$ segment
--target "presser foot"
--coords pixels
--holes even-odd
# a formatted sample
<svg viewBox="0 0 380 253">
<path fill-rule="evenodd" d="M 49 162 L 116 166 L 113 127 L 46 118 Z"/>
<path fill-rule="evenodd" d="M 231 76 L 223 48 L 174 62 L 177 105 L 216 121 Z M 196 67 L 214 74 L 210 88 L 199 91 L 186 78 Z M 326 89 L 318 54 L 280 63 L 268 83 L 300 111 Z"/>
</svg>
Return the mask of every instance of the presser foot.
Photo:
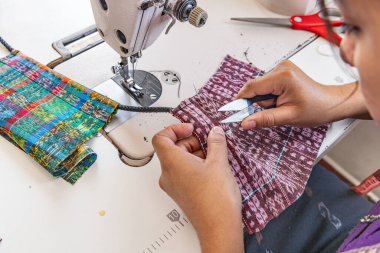
<svg viewBox="0 0 380 253">
<path fill-rule="evenodd" d="M 139 104 L 144 107 L 148 107 L 155 103 L 161 96 L 162 92 L 162 88 L 161 83 L 158 78 L 154 75 L 148 72 L 141 70 L 137 70 L 133 71 L 129 71 L 130 79 L 126 80 L 119 74 L 117 74 L 111 79 L 115 82 Z"/>
</svg>

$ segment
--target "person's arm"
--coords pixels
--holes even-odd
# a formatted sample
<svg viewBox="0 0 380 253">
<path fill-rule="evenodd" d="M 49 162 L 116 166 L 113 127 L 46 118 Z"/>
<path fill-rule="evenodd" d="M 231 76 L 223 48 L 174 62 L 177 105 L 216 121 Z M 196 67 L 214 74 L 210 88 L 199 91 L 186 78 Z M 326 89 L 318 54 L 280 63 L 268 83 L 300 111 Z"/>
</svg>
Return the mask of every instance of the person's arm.
<svg viewBox="0 0 380 253">
<path fill-rule="evenodd" d="M 355 82 L 350 84 L 329 86 L 323 86 L 326 90 L 326 94 L 330 93 L 332 98 L 335 102 L 336 106 L 332 105 L 331 109 L 328 110 L 329 114 L 329 121 L 332 122 L 348 118 L 362 119 L 366 119 L 368 120 L 372 119 L 365 104 L 365 101 L 361 91 L 361 87 L 359 83 Z"/>
<path fill-rule="evenodd" d="M 192 124 L 177 124 L 169 127 L 155 135 L 153 139 L 153 144 L 161 163 L 162 173 L 159 182 L 160 186 L 181 208 L 190 220 L 198 235 L 203 253 L 244 253 L 242 218 L 241 214 L 242 202 L 239 188 L 233 175 L 227 159 L 227 148 L 225 136 L 222 128 L 216 127 L 210 133 L 208 140 L 208 155 L 205 159 L 198 140 L 192 135 L 194 128 Z"/>
<path fill-rule="evenodd" d="M 289 61 L 284 61 L 270 73 L 262 77 L 250 81 L 243 87 L 238 95 L 238 98 L 245 98 L 272 93 L 279 96 L 276 102 L 276 108 L 269 109 L 256 113 L 245 119 L 242 123 L 242 127 L 246 129 L 268 127 L 282 125 L 292 125 L 304 127 L 313 127 L 347 118 L 370 119 L 368 111 L 365 105 L 359 84 L 355 83 L 344 85 L 332 85 L 334 86 L 321 85 L 313 80 L 303 72 L 295 65 Z M 265 106 L 274 101 L 270 101 L 259 104 Z"/>
</svg>

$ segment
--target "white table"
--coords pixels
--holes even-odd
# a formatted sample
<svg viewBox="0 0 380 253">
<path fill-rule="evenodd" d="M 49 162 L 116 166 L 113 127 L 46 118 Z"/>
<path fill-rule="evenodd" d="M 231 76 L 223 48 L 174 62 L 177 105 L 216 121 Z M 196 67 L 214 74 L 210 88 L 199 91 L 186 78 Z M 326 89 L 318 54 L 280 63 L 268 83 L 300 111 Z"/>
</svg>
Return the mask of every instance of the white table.
<svg viewBox="0 0 380 253">
<path fill-rule="evenodd" d="M 73 187 L 62 180 L 54 179 L 30 158 L 4 139 L 0 137 L 0 239 L 0 252 L 10 253 L 27 252 L 92 252 L 124 252 L 200 252 L 193 228 L 184 219 L 183 213 L 159 188 L 157 183 L 160 173 L 159 163 L 156 157 L 147 165 L 141 168 L 131 168 L 121 162 L 114 147 L 104 137 L 97 137 L 89 143 L 98 155 L 98 161 Z M 252 0 L 212 0 L 199 2 L 209 12 L 210 20 L 204 29 L 197 29 L 178 23 L 168 36 L 163 36 L 150 48 L 144 52 L 138 67 L 147 70 L 177 70 L 182 76 L 181 98 L 177 98 L 177 87 L 164 85 L 164 93 L 157 105 L 176 106 L 182 99 L 195 95 L 194 86 L 200 88 L 214 72 L 225 55 L 229 54 L 241 60 L 245 59 L 243 53 L 249 47 L 249 58 L 260 68 L 267 69 L 310 37 L 309 33 L 287 29 L 230 22 L 229 18 L 233 16 L 277 16 L 261 7 Z M 94 23 L 88 0 L 68 0 L 64 1 L 42 0 L 1 0 L 0 5 L 0 34 L 19 50 L 43 63 L 47 63 L 59 56 L 51 47 L 51 43 Z M 97 86 L 111 77 L 109 67 L 118 61 L 118 57 L 105 43 L 59 66 L 56 70 L 90 87 Z M 153 134 L 168 124 L 178 122 L 170 116 L 144 114 L 135 116 L 112 131 L 131 147 L 130 152 L 138 154 L 149 153 L 152 149 L 151 144 L 144 141 L 144 137 L 151 138 Z M 350 80 L 339 68 L 332 57 L 321 56 L 317 52 L 318 46 L 326 42 L 318 39 L 291 59 L 319 82 L 333 83 L 337 76 L 344 81 Z M 321 155 L 352 127 L 352 121 L 343 121 L 333 125 L 321 150 Z M 178 222 L 171 222 L 166 215 L 175 209 L 180 213 L 183 226 Z M 99 211 L 104 211 L 106 215 L 100 216 Z"/>
</svg>

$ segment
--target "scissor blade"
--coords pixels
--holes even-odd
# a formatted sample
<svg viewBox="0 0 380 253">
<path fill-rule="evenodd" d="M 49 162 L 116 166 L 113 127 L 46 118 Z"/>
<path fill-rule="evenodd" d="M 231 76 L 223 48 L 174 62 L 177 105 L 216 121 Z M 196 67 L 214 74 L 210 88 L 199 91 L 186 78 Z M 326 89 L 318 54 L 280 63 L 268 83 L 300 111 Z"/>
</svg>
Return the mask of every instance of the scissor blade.
<svg viewBox="0 0 380 253">
<path fill-rule="evenodd" d="M 238 21 L 248 22 L 265 24 L 281 26 L 290 27 L 292 26 L 290 19 L 284 18 L 231 18 L 231 20 Z"/>
<path fill-rule="evenodd" d="M 253 106 L 249 106 L 242 110 L 221 121 L 220 123 L 231 123 L 240 122 L 244 120 L 247 117 L 251 115 L 256 112 L 256 110 Z"/>
<path fill-rule="evenodd" d="M 218 111 L 238 111 L 242 110 L 247 107 L 251 105 L 247 99 L 237 99 L 225 105 L 218 109 Z"/>
<path fill-rule="evenodd" d="M 242 110 L 248 106 L 251 106 L 252 104 L 267 100 L 275 100 L 279 97 L 276 95 L 271 94 L 267 94 L 265 95 L 258 95 L 254 97 L 246 99 L 238 99 L 225 105 L 226 106 L 222 106 L 218 111 L 237 111 Z"/>
</svg>

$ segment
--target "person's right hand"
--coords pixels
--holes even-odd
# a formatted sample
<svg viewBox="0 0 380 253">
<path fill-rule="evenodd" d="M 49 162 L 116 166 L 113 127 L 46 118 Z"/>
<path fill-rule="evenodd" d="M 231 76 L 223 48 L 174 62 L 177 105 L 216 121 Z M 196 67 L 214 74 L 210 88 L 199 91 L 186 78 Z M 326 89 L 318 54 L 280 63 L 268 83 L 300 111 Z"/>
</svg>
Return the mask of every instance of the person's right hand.
<svg viewBox="0 0 380 253">
<path fill-rule="evenodd" d="M 238 98 L 249 98 L 258 95 L 273 94 L 279 96 L 276 102 L 276 108 L 268 109 L 253 114 L 245 119 L 242 123 L 243 129 L 261 128 L 284 125 L 291 125 L 303 127 L 313 127 L 354 115 L 359 106 L 362 112 L 367 110 L 363 106 L 361 94 L 356 84 L 351 84 L 340 86 L 330 86 L 322 85 L 316 82 L 299 69 L 296 65 L 289 61 L 284 61 L 277 66 L 272 72 L 256 79 L 248 81 L 238 94 Z M 268 105 L 274 101 L 265 101 L 258 104 L 264 107 Z"/>
</svg>

